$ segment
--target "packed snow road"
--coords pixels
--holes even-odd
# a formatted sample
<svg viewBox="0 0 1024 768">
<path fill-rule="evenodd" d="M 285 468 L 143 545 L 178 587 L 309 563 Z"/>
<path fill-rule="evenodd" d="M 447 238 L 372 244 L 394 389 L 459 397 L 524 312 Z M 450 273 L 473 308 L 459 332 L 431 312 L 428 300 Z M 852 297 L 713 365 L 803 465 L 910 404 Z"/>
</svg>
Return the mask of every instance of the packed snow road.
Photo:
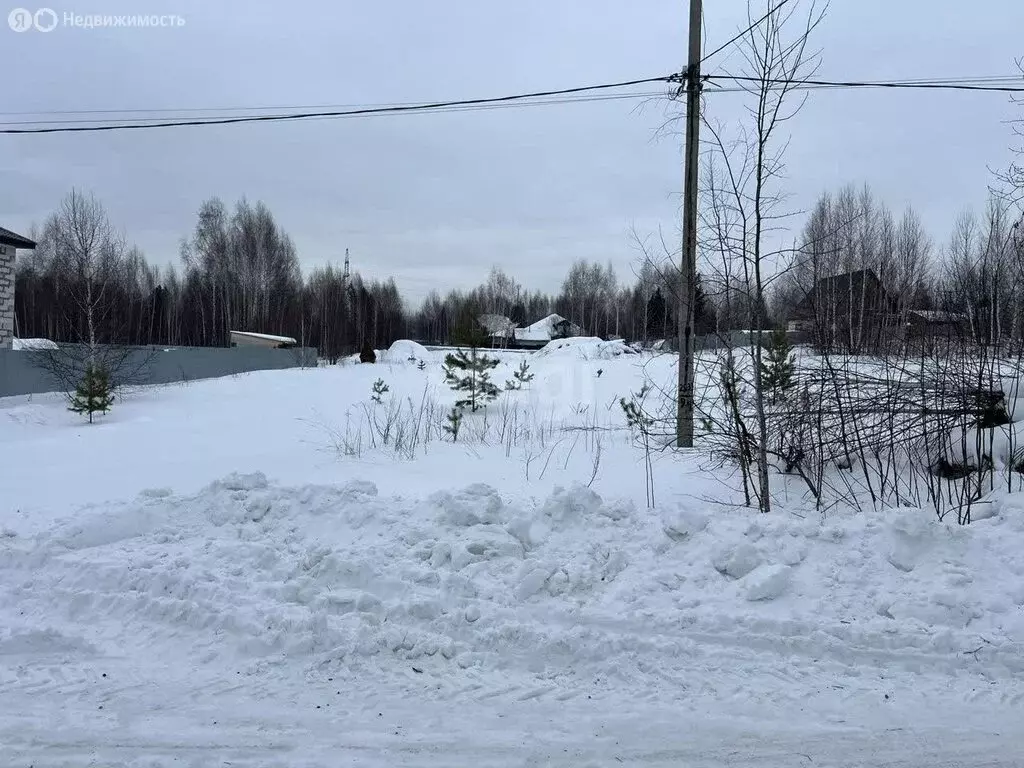
<svg viewBox="0 0 1024 768">
<path fill-rule="evenodd" d="M 154 685 L 148 690 L 123 691 L 120 706 L 112 683 L 104 694 L 97 685 L 91 713 L 80 698 L 59 718 L 51 711 L 17 713 L 17 733 L 4 732 L 4 765 L 15 766 L 276 766 L 301 767 L 326 766 L 618 766 L 627 765 L 687 767 L 756 766 L 767 768 L 798 766 L 929 768 L 1017 768 L 1023 746 L 1016 722 L 914 726 L 892 711 L 830 724 L 819 723 L 814 713 L 762 713 L 758 716 L 696 713 L 688 708 L 661 707 L 655 702 L 620 698 L 571 704 L 531 700 L 482 701 L 471 706 L 378 695 L 356 700 L 337 694 L 332 685 L 276 686 L 272 695 L 257 683 L 226 690 L 226 683 L 218 690 L 206 684 L 202 690 Z M 63 704 L 54 697 L 49 703 L 59 711 Z"/>
</svg>

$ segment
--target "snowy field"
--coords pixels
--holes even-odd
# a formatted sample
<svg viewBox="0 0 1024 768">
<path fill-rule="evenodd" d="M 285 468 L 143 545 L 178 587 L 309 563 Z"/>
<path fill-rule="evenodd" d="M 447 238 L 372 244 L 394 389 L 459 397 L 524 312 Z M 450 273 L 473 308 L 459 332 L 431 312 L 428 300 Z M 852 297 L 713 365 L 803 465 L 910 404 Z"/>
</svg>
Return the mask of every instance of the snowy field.
<svg viewBox="0 0 1024 768">
<path fill-rule="evenodd" d="M 822 518 L 795 500 L 765 517 L 736 506 L 737 479 L 700 453 L 654 456 L 655 506 L 648 507 L 643 454 L 627 431 L 619 402 L 649 379 L 671 387 L 675 359 L 634 354 L 610 344 L 573 344 L 536 354 L 506 353 L 492 377 L 501 385 L 524 358 L 537 378 L 466 420 L 456 444 L 431 429 L 455 399 L 443 383 L 440 353 L 402 344 L 375 364 L 271 372 L 134 391 L 90 427 L 56 396 L 0 399 L 0 766 L 929 766 L 1023 766 L 1024 741 L 1024 495 L 1001 495 L 987 518 L 962 529 L 915 508 Z M 370 397 L 377 378 L 389 387 L 376 404 Z"/>
</svg>

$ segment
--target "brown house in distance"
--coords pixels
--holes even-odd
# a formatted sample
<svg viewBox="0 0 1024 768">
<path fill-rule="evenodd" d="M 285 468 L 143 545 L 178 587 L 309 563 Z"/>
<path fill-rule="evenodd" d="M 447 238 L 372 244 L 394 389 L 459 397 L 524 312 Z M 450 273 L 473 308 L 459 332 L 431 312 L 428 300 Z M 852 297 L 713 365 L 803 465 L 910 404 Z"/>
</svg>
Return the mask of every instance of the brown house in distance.
<svg viewBox="0 0 1024 768">
<path fill-rule="evenodd" d="M 938 341 L 962 339 L 970 336 L 970 325 L 969 320 L 965 315 L 952 312 L 925 310 L 909 310 L 906 314 L 904 328 L 906 340 L 932 342 Z"/>
<path fill-rule="evenodd" d="M 929 344 L 962 338 L 970 332 L 967 317 L 959 313 L 901 307 L 872 270 L 864 269 L 823 278 L 817 282 L 811 292 L 797 305 L 790 318 L 787 330 L 805 337 L 821 349 L 839 349 L 854 353 L 863 353 L 893 342 L 922 343 Z"/>
<path fill-rule="evenodd" d="M 789 331 L 807 334 L 816 346 L 823 348 L 837 348 L 856 353 L 878 346 L 882 340 L 898 333 L 897 305 L 873 270 L 863 269 L 820 279 L 793 311 L 788 326 Z"/>
</svg>

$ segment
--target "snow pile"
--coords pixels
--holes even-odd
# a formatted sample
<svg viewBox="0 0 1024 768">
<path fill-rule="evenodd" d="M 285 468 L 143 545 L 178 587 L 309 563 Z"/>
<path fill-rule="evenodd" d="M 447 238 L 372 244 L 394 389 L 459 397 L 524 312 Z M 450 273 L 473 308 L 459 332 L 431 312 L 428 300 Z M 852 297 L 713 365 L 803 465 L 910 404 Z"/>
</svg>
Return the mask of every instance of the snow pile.
<svg viewBox="0 0 1024 768">
<path fill-rule="evenodd" d="M 572 337 L 551 341 L 535 354 L 540 357 L 557 358 L 565 358 L 573 360 L 611 360 L 622 356 L 637 354 L 635 350 L 621 340 L 605 341 L 596 337 Z"/>
<path fill-rule="evenodd" d="M 751 572 L 745 580 L 746 590 L 746 599 L 753 601 L 767 601 L 779 599 L 786 591 L 790 582 L 791 567 L 779 564 L 759 566 Z"/>
<path fill-rule="evenodd" d="M 836 521 L 709 511 L 682 498 L 654 511 L 574 485 L 533 500 L 483 484 L 404 498 L 386 496 L 364 479 L 331 486 L 278 486 L 259 473 L 235 473 L 187 497 L 156 487 L 125 503 L 89 508 L 30 537 L 11 533 L 0 539 L 0 659 L 8 715 L 0 719 L 0 739 L 17 757 L 49 756 L 54 724 L 82 722 L 68 744 L 118 744 L 117 759 L 151 750 L 154 727 L 170 745 L 202 732 L 201 744 L 221 744 L 240 727 L 250 741 L 258 728 L 301 749 L 336 744 L 337 723 L 385 719 L 392 749 L 411 729 L 449 731 L 450 725 L 423 713 L 455 711 L 475 731 L 492 707 L 499 727 L 528 732 L 520 717 L 539 706 L 622 710 L 634 721 L 647 711 L 805 713 L 846 723 L 853 714 L 878 710 L 893 694 L 912 702 L 939 700 L 980 714 L 1016 714 L 1024 693 L 1024 496 L 1005 497 L 990 519 L 963 528 L 938 523 L 925 511 L 909 509 Z M 588 717 L 576 709 L 564 726 L 574 730 Z M 314 718 L 330 731 L 303 731 Z M 405 723 L 394 720 L 404 701 Z"/>
<path fill-rule="evenodd" d="M 1001 386 L 1001 390 L 1004 395 L 1004 401 L 1007 412 L 1012 422 L 1016 423 L 1024 421 L 1024 381 L 1019 377 L 1010 377 L 1002 379 Z"/>
<path fill-rule="evenodd" d="M 400 363 L 406 363 L 417 362 L 421 360 L 428 361 L 433 359 L 432 353 L 419 343 L 409 340 L 396 340 L 388 350 L 378 354 L 379 362 Z"/>
<path fill-rule="evenodd" d="M 951 462 L 976 467 L 989 464 L 998 471 L 1008 468 L 1024 467 L 1024 393 L 1021 382 L 1015 378 L 1007 378 L 1002 383 L 1003 400 L 1010 423 L 988 428 L 953 429 L 949 435 L 947 453 Z"/>
<path fill-rule="evenodd" d="M 55 350 L 59 349 L 59 346 L 51 340 L 42 338 L 34 338 L 24 339 L 14 338 L 12 341 L 12 349 L 16 351 L 32 351 Z"/>
<path fill-rule="evenodd" d="M 890 521 L 878 514 L 827 524 L 792 519 L 710 518 L 685 506 L 657 513 L 607 499 L 583 487 L 560 489 L 535 504 L 506 499 L 484 483 L 414 501 L 381 497 L 375 484 L 359 481 L 336 487 L 275 487 L 259 473 L 229 476 L 187 499 L 154 490 L 129 503 L 79 517 L 31 539 L 11 538 L 0 562 L 0 622 L 36 633 L 58 628 L 62 634 L 102 648 L 186 636 L 212 656 L 283 657 L 344 665 L 375 657 L 383 670 L 409 660 L 508 673 L 642 678 L 649 683 L 647 669 L 685 669 L 688 633 L 723 638 L 785 655 L 800 647 L 815 655 L 868 654 L 898 664 L 901 652 L 938 653 L 953 664 L 959 651 L 985 644 L 987 663 L 1024 674 L 1024 554 L 1016 544 L 1024 533 L 1022 510 L 1008 506 L 991 519 L 963 528 L 939 524 L 921 510 L 903 510 Z"/>
</svg>

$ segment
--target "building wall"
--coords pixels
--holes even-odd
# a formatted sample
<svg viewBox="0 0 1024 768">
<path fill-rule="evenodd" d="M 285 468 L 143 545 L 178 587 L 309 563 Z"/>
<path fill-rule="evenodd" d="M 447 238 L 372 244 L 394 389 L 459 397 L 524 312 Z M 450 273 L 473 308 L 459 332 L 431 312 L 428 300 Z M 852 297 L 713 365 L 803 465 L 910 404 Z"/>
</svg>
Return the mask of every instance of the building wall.
<svg viewBox="0 0 1024 768">
<path fill-rule="evenodd" d="M 0 350 L 9 349 L 14 333 L 14 271 L 15 251 L 13 247 L 0 244 Z"/>
<path fill-rule="evenodd" d="M 168 384 L 228 376 L 256 371 L 316 366 L 317 350 L 311 348 L 282 350 L 253 347 L 219 348 L 183 347 L 179 348 L 143 347 L 132 349 L 123 366 L 123 370 L 131 371 L 131 385 Z M 60 352 L 32 351 L 16 351 L 5 349 L 0 351 L 0 397 L 62 391 L 61 383 L 48 370 L 51 356 Z M 70 359 L 85 360 L 85 355 L 69 356 Z"/>
</svg>

